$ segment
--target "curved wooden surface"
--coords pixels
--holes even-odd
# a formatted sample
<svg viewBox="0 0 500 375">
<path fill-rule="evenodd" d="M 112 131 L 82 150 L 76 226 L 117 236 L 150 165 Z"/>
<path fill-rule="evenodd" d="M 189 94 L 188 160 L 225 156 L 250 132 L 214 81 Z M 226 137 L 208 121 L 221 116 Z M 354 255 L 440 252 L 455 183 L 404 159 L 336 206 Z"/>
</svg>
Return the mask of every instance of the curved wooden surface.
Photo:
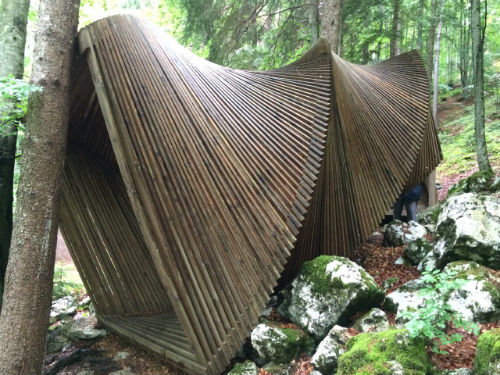
<svg viewBox="0 0 500 375">
<path fill-rule="evenodd" d="M 241 71 L 218 66 L 196 57 L 154 27 L 130 16 L 113 16 L 89 25 L 79 33 L 81 57 L 75 67 L 75 83 L 60 224 L 69 249 L 100 317 L 109 328 L 161 354 L 191 373 L 221 373 L 251 330 L 280 276 L 282 284 L 296 274 L 303 262 L 323 253 L 348 256 L 372 231 L 400 193 L 420 181 L 438 164 L 441 156 L 436 133 L 429 116 L 427 75 L 418 54 L 412 52 L 373 66 L 356 66 L 330 53 L 327 43 L 321 40 L 305 56 L 289 66 L 266 72 Z"/>
</svg>

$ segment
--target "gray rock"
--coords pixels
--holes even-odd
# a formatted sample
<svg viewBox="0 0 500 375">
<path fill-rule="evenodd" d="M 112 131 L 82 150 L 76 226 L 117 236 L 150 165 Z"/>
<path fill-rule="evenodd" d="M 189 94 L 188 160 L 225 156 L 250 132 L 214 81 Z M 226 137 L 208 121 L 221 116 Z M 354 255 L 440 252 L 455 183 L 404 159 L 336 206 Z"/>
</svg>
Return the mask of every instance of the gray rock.
<svg viewBox="0 0 500 375">
<path fill-rule="evenodd" d="M 409 308 L 413 309 L 417 309 L 424 306 L 424 298 L 419 295 L 419 290 L 422 288 L 423 284 L 419 278 L 415 280 L 411 280 L 406 283 L 391 293 L 387 295 L 386 299 L 384 303 L 384 307 L 388 310 L 392 312 L 398 312 L 406 310 Z"/>
<path fill-rule="evenodd" d="M 472 370 L 468 368 L 458 368 L 460 369 L 449 370 L 445 370 L 441 375 L 472 375 Z"/>
<path fill-rule="evenodd" d="M 130 355 L 131 354 L 125 351 L 120 351 L 116 353 L 116 354 L 113 358 L 114 361 L 118 361 L 123 360 L 129 357 Z"/>
<path fill-rule="evenodd" d="M 317 340 L 321 340 L 335 324 L 344 324 L 356 313 L 379 305 L 385 296 L 384 291 L 380 289 L 371 276 L 362 268 L 346 258 L 334 256 L 321 256 L 304 264 L 301 272 L 293 282 L 290 292 L 279 309 L 280 313 L 302 328 Z"/>
<path fill-rule="evenodd" d="M 77 373 L 76 375 L 94 375 L 95 373 L 94 371 L 89 369 L 84 369 L 86 370 L 83 370 Z"/>
<path fill-rule="evenodd" d="M 500 176 L 497 176 L 494 180 L 490 187 L 490 192 L 495 192 L 500 191 Z"/>
<path fill-rule="evenodd" d="M 61 317 L 75 314 L 77 307 L 75 300 L 70 296 L 66 296 L 52 302 L 52 305 L 50 315 L 51 319 L 56 320 L 60 319 Z"/>
<path fill-rule="evenodd" d="M 345 352 L 344 347 L 348 340 L 352 337 L 349 333 L 347 328 L 346 328 L 337 325 L 332 328 L 324 339 L 320 343 L 317 348 L 315 353 L 312 357 L 311 362 L 317 370 L 318 370 L 323 374 L 334 374 L 337 368 L 338 358 Z"/>
<path fill-rule="evenodd" d="M 47 339 L 47 352 L 49 353 L 53 353 L 61 351 L 64 347 L 66 347 L 71 344 L 70 340 L 63 334 L 61 329 L 57 328 L 56 329 L 48 334 Z"/>
<path fill-rule="evenodd" d="M 401 221 L 396 220 L 386 225 L 384 232 L 384 244 L 387 246 L 399 247 L 409 243 L 419 238 L 424 237 L 427 233 L 425 227 L 416 222 L 412 221 L 408 223 L 401 222 Z"/>
<path fill-rule="evenodd" d="M 418 265 L 422 260 L 429 252 L 433 250 L 433 244 L 428 241 L 425 237 L 414 240 L 415 241 L 409 242 L 404 251 L 404 258 L 408 260 L 413 265 Z"/>
<path fill-rule="evenodd" d="M 91 340 L 100 338 L 106 336 L 107 334 L 106 330 L 102 329 L 96 329 L 97 319 L 93 316 L 86 317 L 82 317 L 78 319 L 73 321 L 66 330 L 67 337 L 73 340 Z"/>
<path fill-rule="evenodd" d="M 250 336 L 252 346 L 258 355 L 258 364 L 263 364 L 271 362 L 282 364 L 289 362 L 301 353 L 306 353 L 311 351 L 313 347 L 313 341 L 307 334 L 300 330 L 291 328 L 282 328 L 279 326 L 273 326 L 263 323 L 257 325 L 252 332 Z"/>
<path fill-rule="evenodd" d="M 443 271 L 453 271 L 458 273 L 455 277 L 459 279 L 467 280 L 464 286 L 459 290 L 453 291 L 447 300 L 452 310 L 462 315 L 463 319 L 480 323 L 484 323 L 496 321 L 500 319 L 500 291 L 498 286 L 500 285 L 500 279 L 493 270 L 482 266 L 474 262 L 455 262 L 448 264 Z"/>
<path fill-rule="evenodd" d="M 408 265 L 411 263 L 404 258 L 402 257 L 398 257 L 400 258 L 397 258 L 394 264 L 399 265 Z"/>
<path fill-rule="evenodd" d="M 136 374 L 132 372 L 130 367 L 125 367 L 124 369 L 112 372 L 107 375 L 136 375 Z"/>
<path fill-rule="evenodd" d="M 447 263 L 458 260 L 471 260 L 481 264 L 499 269 L 500 265 L 500 198 L 495 196 L 481 196 L 474 193 L 468 193 L 450 197 L 443 206 L 438 221 L 434 251 L 439 267 L 443 267 Z"/>
<path fill-rule="evenodd" d="M 385 312 L 378 308 L 373 308 L 366 314 L 362 317 L 354 324 L 354 328 L 361 332 L 378 332 L 387 330 L 389 327 L 389 322 L 385 313 Z"/>
<path fill-rule="evenodd" d="M 227 375 L 257 375 L 258 373 L 258 369 L 257 365 L 253 362 L 249 360 L 246 361 L 241 363 L 236 363 L 234 367 L 229 371 Z"/>
<path fill-rule="evenodd" d="M 433 250 L 426 254 L 420 262 L 417 267 L 417 270 L 421 272 L 427 270 L 431 271 L 437 269 L 437 264 L 438 260 L 436 255 L 435 255 Z"/>
</svg>

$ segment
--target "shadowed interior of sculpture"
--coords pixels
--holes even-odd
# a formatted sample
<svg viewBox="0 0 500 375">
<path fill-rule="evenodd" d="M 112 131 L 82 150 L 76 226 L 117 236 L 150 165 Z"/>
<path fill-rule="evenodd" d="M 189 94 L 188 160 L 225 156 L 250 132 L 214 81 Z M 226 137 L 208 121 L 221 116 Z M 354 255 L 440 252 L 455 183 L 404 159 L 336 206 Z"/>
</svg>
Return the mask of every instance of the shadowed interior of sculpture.
<svg viewBox="0 0 500 375">
<path fill-rule="evenodd" d="M 249 333 L 278 282 L 283 285 L 296 275 L 303 263 L 321 254 L 350 255 L 373 230 L 401 192 L 421 182 L 442 159 L 434 124 L 430 116 L 427 73 L 418 54 L 414 51 L 369 67 L 350 64 L 330 52 L 327 42 L 321 40 L 297 62 L 273 71 L 242 71 L 218 66 L 192 54 L 153 26 L 131 16 L 114 16 L 93 23 L 79 32 L 80 56 L 76 63 L 68 149 L 61 208 L 61 230 L 101 321 L 112 330 L 160 354 L 191 373 L 218 373 L 224 370 Z"/>
</svg>

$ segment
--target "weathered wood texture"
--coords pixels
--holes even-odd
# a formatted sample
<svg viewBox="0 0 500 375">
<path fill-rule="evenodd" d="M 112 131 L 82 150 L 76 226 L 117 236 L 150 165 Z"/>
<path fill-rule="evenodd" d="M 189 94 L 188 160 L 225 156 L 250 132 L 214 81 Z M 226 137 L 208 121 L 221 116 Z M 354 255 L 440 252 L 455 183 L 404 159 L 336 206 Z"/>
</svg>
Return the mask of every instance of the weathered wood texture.
<svg viewBox="0 0 500 375">
<path fill-rule="evenodd" d="M 77 65 L 62 208 L 62 229 L 69 248 L 104 325 L 161 354 L 192 373 L 217 373 L 223 371 L 250 331 L 282 274 L 282 283 L 294 276 L 303 262 L 323 253 L 349 255 L 371 232 L 400 193 L 425 177 L 439 163 L 441 152 L 429 114 L 428 81 L 423 65 L 417 53 L 405 54 L 378 65 L 366 67 L 352 65 L 330 53 L 327 43 L 322 39 L 305 56 L 289 66 L 266 72 L 240 71 L 217 66 L 191 54 L 151 25 L 130 16 L 116 16 L 96 22 L 79 33 L 81 59 Z"/>
</svg>

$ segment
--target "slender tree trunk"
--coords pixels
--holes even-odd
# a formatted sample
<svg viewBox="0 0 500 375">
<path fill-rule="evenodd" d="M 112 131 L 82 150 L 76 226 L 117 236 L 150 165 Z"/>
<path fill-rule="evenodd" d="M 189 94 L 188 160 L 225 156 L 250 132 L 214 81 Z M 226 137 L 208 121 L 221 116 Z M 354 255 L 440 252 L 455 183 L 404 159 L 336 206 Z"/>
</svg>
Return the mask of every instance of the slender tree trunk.
<svg viewBox="0 0 500 375">
<path fill-rule="evenodd" d="M 431 3 L 430 16 L 429 31 L 427 43 L 427 52 L 426 61 L 427 69 L 429 77 L 429 83 L 432 84 L 432 72 L 434 57 L 435 32 L 436 30 L 436 0 L 432 0 Z"/>
<path fill-rule="evenodd" d="M 470 68 L 469 59 L 470 37 L 470 28 L 467 21 L 469 19 L 467 10 L 465 9 L 465 5 L 464 0 L 461 0 L 461 18 L 460 41 L 460 62 L 459 66 L 460 78 L 463 99 L 467 101 L 470 97 L 469 78 L 469 66 Z"/>
<path fill-rule="evenodd" d="M 0 0 L 0 78 L 11 74 L 19 79 L 23 77 L 24 67 L 24 51 L 26 39 L 26 29 L 29 7 L 29 0 Z M 11 239 L 12 225 L 13 183 L 16 150 L 17 128 L 12 124 L 0 124 L 0 307 L 3 293 L 3 286 Z"/>
<path fill-rule="evenodd" d="M 319 23 L 318 4 L 318 0 L 311 0 L 309 4 L 309 8 L 308 15 L 309 19 L 310 39 L 310 44 L 313 45 L 316 41 L 318 39 L 319 33 Z"/>
<path fill-rule="evenodd" d="M 484 112 L 485 112 L 484 103 L 484 95 L 483 86 L 484 82 L 483 59 L 483 52 L 486 23 L 486 17 L 487 1 L 485 0 L 485 20 L 484 29 L 481 25 L 481 0 L 471 0 L 471 24 L 472 46 L 473 67 L 474 77 L 475 119 L 475 134 L 477 158 L 480 171 L 487 171 L 492 168 L 489 162 L 485 137 Z"/>
<path fill-rule="evenodd" d="M 419 19 L 417 29 L 417 48 L 421 55 L 422 55 L 423 51 L 423 18 L 425 10 L 426 5 L 426 1 L 424 0 L 420 0 L 419 5 L 419 9 L 418 13 L 419 15 Z"/>
<path fill-rule="evenodd" d="M 401 54 L 401 25 L 399 17 L 400 0 L 393 0 L 393 11 L 392 26 L 390 42 L 390 57 L 391 57 Z"/>
<path fill-rule="evenodd" d="M 320 24 L 321 22 L 321 30 L 320 35 L 328 40 L 332 51 L 338 54 L 339 50 L 340 29 L 342 21 L 341 13 L 343 2 L 343 0 L 331 0 L 327 1 L 319 1 L 318 5 Z"/>
<path fill-rule="evenodd" d="M 439 19 L 436 40 L 434 51 L 434 59 L 433 82 L 433 98 L 432 111 L 435 124 L 436 127 L 439 131 L 439 126 L 438 122 L 437 111 L 439 79 L 439 68 L 440 52 L 440 48 L 442 25 L 442 19 L 444 7 L 445 0 L 441 0 L 439 12 Z"/>
<path fill-rule="evenodd" d="M 79 0 L 42 0 L 40 4 L 32 78 L 32 83 L 43 88 L 41 93 L 33 93 L 30 98 L 23 153 L 14 227 L 5 283 L 5 289 L 0 321 L 0 374 L 13 374 L 29 375 L 42 373 L 46 337 L 49 320 L 58 217 L 58 197 L 65 154 L 69 108 L 69 94 L 70 76 L 78 20 Z"/>
</svg>

